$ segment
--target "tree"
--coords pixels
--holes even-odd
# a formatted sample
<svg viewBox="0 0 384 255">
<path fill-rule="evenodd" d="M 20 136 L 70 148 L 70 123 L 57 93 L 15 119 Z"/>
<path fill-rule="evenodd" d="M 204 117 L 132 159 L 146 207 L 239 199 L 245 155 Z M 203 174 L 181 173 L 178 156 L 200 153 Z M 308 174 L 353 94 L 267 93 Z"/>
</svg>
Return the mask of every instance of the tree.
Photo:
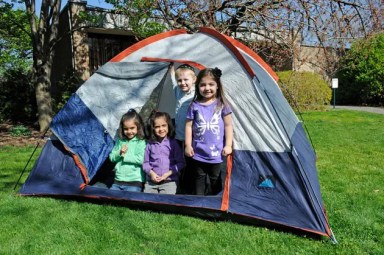
<svg viewBox="0 0 384 255">
<path fill-rule="evenodd" d="M 134 34 L 140 39 L 144 39 L 144 38 L 163 32 L 167 28 L 164 23 L 162 16 L 153 15 L 155 11 L 154 5 L 158 4 L 156 0 L 132 0 L 128 1 L 114 0 L 104 0 L 108 3 L 114 5 L 116 9 L 118 9 L 119 13 L 124 15 L 127 17 L 128 27 L 131 32 L 133 30 Z"/>
<path fill-rule="evenodd" d="M 32 50 L 31 39 L 29 35 L 29 25 L 28 18 L 25 12 L 21 10 L 14 10 L 12 4 L 0 0 L 0 90 L 0 120 L 10 120 L 13 122 L 35 122 L 36 111 L 33 87 L 31 83 Z"/>
<path fill-rule="evenodd" d="M 54 51 L 54 47 L 57 41 L 59 17 L 61 4 L 61 0 L 42 0 L 39 16 L 36 15 L 36 7 L 35 0 L 24 0 L 27 16 L 28 14 L 33 50 L 33 75 L 32 80 L 35 85 L 35 89 L 38 117 L 38 122 L 40 127 L 40 131 L 42 131 L 49 127 L 52 116 L 52 100 L 50 90 L 51 84 L 50 79 L 52 63 Z"/>
<path fill-rule="evenodd" d="M 347 1 L 341 0 L 273 0 L 269 1 L 243 0 L 228 0 L 224 1 L 212 0 L 205 1 L 201 0 L 146 0 L 146 5 L 136 7 L 135 12 L 150 12 L 153 20 L 163 20 L 170 29 L 184 28 L 193 32 L 202 26 L 210 27 L 244 42 L 249 46 L 275 64 L 277 70 L 286 63 L 287 59 L 280 56 L 288 56 L 299 58 L 300 49 L 298 45 L 307 44 L 321 47 L 326 63 L 323 68 L 325 73 L 331 77 L 337 69 L 337 59 L 339 55 L 344 53 L 347 46 L 356 38 L 367 37 L 373 32 L 383 29 L 382 13 L 380 0 L 351 0 Z M 129 5 L 131 1 L 119 0 L 107 0 L 120 10 L 130 10 Z M 301 62 L 307 61 L 303 58 Z"/>
<path fill-rule="evenodd" d="M 369 38 L 356 41 L 341 62 L 341 68 L 338 74 L 340 81 L 340 85 L 338 89 L 338 99 L 339 103 L 349 104 L 370 105 L 375 105 L 384 106 L 384 33 L 370 36 Z"/>
<path fill-rule="evenodd" d="M 23 23 L 18 19 L 14 19 L 15 26 L 18 26 L 18 30 L 14 30 L 15 34 L 13 44 L 9 46 L 10 52 L 7 56 L 17 59 L 16 52 L 19 46 L 25 46 L 24 44 L 18 45 L 20 41 L 20 36 L 30 38 L 29 53 L 32 54 L 31 60 L 32 64 L 32 73 L 31 82 L 34 84 L 38 116 L 38 121 L 41 132 L 48 128 L 51 120 L 53 112 L 50 77 L 51 77 L 52 64 L 56 45 L 59 40 L 58 35 L 59 16 L 61 5 L 61 0 L 42 0 L 40 11 L 37 15 L 36 4 L 36 0 L 24 0 L 25 7 L 25 11 L 19 10 L 14 12 L 14 18 L 19 16 L 24 18 Z M 141 39 L 164 29 L 164 27 L 158 23 L 150 20 L 145 16 L 146 12 L 136 14 L 130 21 L 131 27 L 137 30 L 137 34 Z M 2 0 L 0 0 L 0 10 L 7 10 L 7 14 L 12 9 L 13 5 Z M 69 33 L 92 25 L 92 22 L 84 25 L 81 21 L 79 26 L 73 28 Z M 9 63 L 15 63 L 3 57 L 4 49 L 2 48 L 2 58 L 9 66 Z M 140 3 L 143 1 L 135 1 L 132 6 L 138 5 L 141 8 L 146 7 Z M 26 18 L 28 21 L 28 29 L 24 26 L 23 30 L 20 29 L 25 22 Z M 0 25 L 6 23 L 1 18 Z M 15 3 L 16 0 L 9 0 Z"/>
<path fill-rule="evenodd" d="M 32 52 L 31 39 L 29 35 L 29 25 L 27 16 L 23 10 L 14 10 L 12 4 L 0 0 L 0 50 L 1 54 L 0 61 L 0 76 L 3 76 L 4 72 L 11 69 L 14 70 L 19 69 L 25 71 L 29 71 L 32 61 Z"/>
</svg>

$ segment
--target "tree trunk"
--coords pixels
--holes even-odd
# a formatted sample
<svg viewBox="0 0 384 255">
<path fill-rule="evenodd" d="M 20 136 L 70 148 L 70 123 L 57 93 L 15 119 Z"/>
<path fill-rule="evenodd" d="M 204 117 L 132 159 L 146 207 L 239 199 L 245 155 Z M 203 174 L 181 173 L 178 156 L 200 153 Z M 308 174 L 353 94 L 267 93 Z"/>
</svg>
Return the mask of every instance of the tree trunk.
<svg viewBox="0 0 384 255">
<path fill-rule="evenodd" d="M 57 39 L 61 0 L 41 0 L 40 14 L 36 16 L 35 7 L 35 0 L 24 0 L 27 12 L 30 19 L 31 35 L 33 46 L 33 68 L 36 99 L 38 115 L 38 121 L 40 128 L 40 132 L 44 132 L 49 126 L 52 119 L 52 108 L 51 85 L 50 81 L 52 60 L 54 53 L 54 49 Z"/>
<path fill-rule="evenodd" d="M 40 129 L 40 132 L 44 132 L 48 128 L 50 123 L 52 119 L 52 99 L 50 89 L 51 83 L 50 85 L 49 74 L 50 72 L 49 67 L 46 66 L 45 68 L 41 68 L 36 74 L 37 75 L 35 91 L 38 114 L 38 121 Z"/>
</svg>

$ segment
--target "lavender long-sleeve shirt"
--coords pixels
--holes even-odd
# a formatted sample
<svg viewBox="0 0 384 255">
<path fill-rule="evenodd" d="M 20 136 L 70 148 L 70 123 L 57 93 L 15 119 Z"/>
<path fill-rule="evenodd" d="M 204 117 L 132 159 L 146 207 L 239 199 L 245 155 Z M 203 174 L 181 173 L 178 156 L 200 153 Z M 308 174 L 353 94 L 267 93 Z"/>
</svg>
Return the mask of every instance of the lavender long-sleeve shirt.
<svg viewBox="0 0 384 255">
<path fill-rule="evenodd" d="M 149 176 L 150 170 L 153 170 L 157 175 L 161 176 L 170 170 L 172 171 L 172 175 L 167 179 L 173 181 L 178 180 L 178 173 L 185 165 L 183 153 L 179 145 L 176 140 L 166 137 L 161 142 L 153 141 L 148 142 L 146 147 L 144 156 L 143 169 L 145 173 Z"/>
</svg>

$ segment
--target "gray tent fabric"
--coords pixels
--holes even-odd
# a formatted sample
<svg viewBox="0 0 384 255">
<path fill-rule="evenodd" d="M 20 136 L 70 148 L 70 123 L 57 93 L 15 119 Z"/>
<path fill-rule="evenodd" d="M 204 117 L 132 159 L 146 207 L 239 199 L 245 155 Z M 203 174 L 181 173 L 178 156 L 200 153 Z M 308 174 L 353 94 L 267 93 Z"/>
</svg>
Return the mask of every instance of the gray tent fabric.
<svg viewBox="0 0 384 255">
<path fill-rule="evenodd" d="M 329 225 L 321 195 L 316 166 L 316 156 L 307 138 L 302 125 L 284 97 L 277 83 L 277 76 L 264 61 L 247 47 L 234 39 L 207 28 L 201 28 L 199 32 L 191 34 L 184 30 L 169 31 L 146 39 L 128 48 L 116 56 L 103 66 L 77 90 L 65 106 L 53 119 L 51 129 L 57 138 L 46 145 L 33 170 L 20 191 L 21 195 L 66 195 L 114 201 L 189 214 L 245 221 L 250 223 L 280 226 L 328 237 L 335 240 Z M 172 63 L 187 63 L 198 69 L 209 67 L 219 67 L 223 73 L 221 78 L 225 93 L 233 112 L 234 141 L 233 152 L 228 159 L 223 190 L 216 196 L 163 195 L 115 191 L 93 185 L 95 176 L 103 169 L 113 145 L 120 118 L 129 108 L 136 108 L 142 115 L 146 111 L 153 108 L 169 112 L 173 117 L 175 102 L 169 68 Z M 66 176 L 65 181 L 56 174 L 61 171 Z"/>
<path fill-rule="evenodd" d="M 111 136 L 115 136 L 121 116 L 131 108 L 140 111 L 142 107 L 149 98 L 152 92 L 158 85 L 168 70 L 168 63 L 106 63 L 88 80 L 82 85 L 76 93 L 103 125 Z"/>
</svg>

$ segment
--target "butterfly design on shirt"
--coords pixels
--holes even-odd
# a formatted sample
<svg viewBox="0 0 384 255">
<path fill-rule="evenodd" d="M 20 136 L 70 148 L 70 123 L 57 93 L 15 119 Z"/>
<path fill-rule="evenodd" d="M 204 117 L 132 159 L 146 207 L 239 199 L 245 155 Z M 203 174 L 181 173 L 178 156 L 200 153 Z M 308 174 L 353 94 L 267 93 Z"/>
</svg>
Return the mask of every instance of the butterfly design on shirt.
<svg viewBox="0 0 384 255">
<path fill-rule="evenodd" d="M 197 136 L 201 138 L 202 134 L 203 136 L 207 130 L 210 130 L 211 131 L 213 135 L 219 136 L 220 134 L 220 130 L 219 121 L 221 117 L 221 111 L 215 111 L 215 112 L 212 117 L 209 121 L 206 121 L 203 117 L 200 112 L 197 112 L 196 118 L 197 128 Z"/>
<path fill-rule="evenodd" d="M 219 157 L 220 155 L 220 153 L 217 147 L 215 146 L 217 145 L 213 145 L 209 147 L 211 151 L 211 156 L 214 157 Z"/>
</svg>

